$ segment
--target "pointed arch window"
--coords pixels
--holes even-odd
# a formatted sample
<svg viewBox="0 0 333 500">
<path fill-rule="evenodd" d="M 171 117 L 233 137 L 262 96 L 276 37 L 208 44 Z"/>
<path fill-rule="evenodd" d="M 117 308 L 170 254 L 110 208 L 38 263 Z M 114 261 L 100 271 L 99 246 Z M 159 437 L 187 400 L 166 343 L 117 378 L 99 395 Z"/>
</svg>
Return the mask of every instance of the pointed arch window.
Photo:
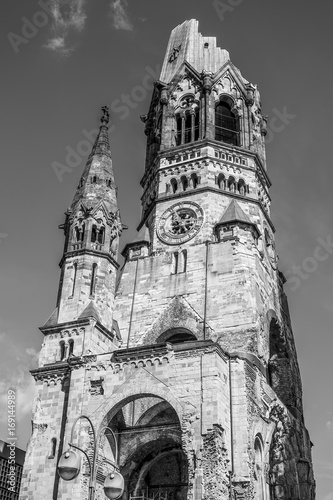
<svg viewBox="0 0 333 500">
<path fill-rule="evenodd" d="M 222 101 L 218 103 L 215 109 L 215 138 L 216 140 L 234 145 L 239 145 L 239 121 L 231 109 L 230 105 L 226 102 Z"/>
</svg>

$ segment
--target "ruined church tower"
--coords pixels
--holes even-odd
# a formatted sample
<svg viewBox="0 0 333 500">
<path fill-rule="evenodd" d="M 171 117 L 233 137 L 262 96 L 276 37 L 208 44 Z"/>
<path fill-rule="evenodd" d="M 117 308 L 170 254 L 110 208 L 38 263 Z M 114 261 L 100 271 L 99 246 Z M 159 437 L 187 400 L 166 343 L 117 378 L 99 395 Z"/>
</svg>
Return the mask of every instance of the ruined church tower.
<svg viewBox="0 0 333 500">
<path fill-rule="evenodd" d="M 270 209 L 269 181 L 265 152 L 266 117 L 262 112 L 258 88 L 246 80 L 232 63 L 227 51 L 216 46 L 216 38 L 201 36 L 196 19 L 177 25 L 171 34 L 159 80 L 155 84 L 149 111 L 142 119 L 147 140 L 145 169 L 142 179 L 142 215 L 136 238 L 123 249 L 124 264 L 120 267 L 118 249 L 122 226 L 119 214 L 108 133 L 108 110 L 104 108 L 99 132 L 64 224 L 65 244 L 56 310 L 41 329 L 45 337 L 37 368 L 31 372 L 37 382 L 33 413 L 33 432 L 28 446 L 20 500 L 76 500 L 88 498 L 89 467 L 84 463 L 76 480 L 65 482 L 56 474 L 57 462 L 69 443 L 72 424 L 79 415 L 88 415 L 96 429 L 108 425 L 117 436 L 119 468 L 125 479 L 123 500 L 313 500 L 315 496 L 310 439 L 304 424 L 301 382 L 284 285 L 285 278 L 278 268 Z M 114 457 L 107 438 L 102 436 L 98 449 L 96 498 L 103 498 L 102 482 Z M 91 455 L 92 433 L 84 421 L 74 434 L 75 443 Z"/>
</svg>

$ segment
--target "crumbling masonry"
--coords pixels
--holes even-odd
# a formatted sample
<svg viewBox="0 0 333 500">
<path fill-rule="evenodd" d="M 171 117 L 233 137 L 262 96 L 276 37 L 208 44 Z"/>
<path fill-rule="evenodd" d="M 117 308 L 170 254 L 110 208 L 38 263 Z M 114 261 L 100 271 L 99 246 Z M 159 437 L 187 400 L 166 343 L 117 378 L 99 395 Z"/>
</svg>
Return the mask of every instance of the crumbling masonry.
<svg viewBox="0 0 333 500">
<path fill-rule="evenodd" d="M 262 114 L 259 92 L 230 61 L 228 52 L 216 46 L 215 37 L 203 37 L 198 31 L 198 22 L 192 19 L 176 27 L 171 34 L 159 81 L 155 85 L 149 110 L 143 118 L 147 143 L 145 170 L 142 180 L 142 217 L 135 240 L 123 249 L 124 265 L 120 269 L 118 249 L 122 227 L 118 207 L 108 134 L 108 109 L 104 108 L 99 132 L 64 223 L 65 243 L 56 309 L 41 330 L 45 336 L 37 368 L 31 372 L 36 381 L 32 436 L 27 450 L 20 500 L 79 500 L 88 498 L 88 466 L 84 466 L 75 481 L 62 482 L 56 473 L 57 461 L 67 447 L 72 423 L 81 413 L 90 417 L 96 428 L 108 424 L 118 437 L 120 470 L 125 478 L 124 500 L 135 497 L 160 500 L 313 500 L 315 493 L 309 435 L 304 425 L 301 383 L 282 274 L 278 269 L 270 211 L 269 179 L 266 168 L 265 139 L 267 117 Z M 108 437 L 102 437 L 99 449 L 99 467 L 97 475 L 97 498 L 103 498 L 102 485 L 113 459 Z M 93 439 L 88 425 L 82 420 L 74 437 L 90 454 Z"/>
</svg>

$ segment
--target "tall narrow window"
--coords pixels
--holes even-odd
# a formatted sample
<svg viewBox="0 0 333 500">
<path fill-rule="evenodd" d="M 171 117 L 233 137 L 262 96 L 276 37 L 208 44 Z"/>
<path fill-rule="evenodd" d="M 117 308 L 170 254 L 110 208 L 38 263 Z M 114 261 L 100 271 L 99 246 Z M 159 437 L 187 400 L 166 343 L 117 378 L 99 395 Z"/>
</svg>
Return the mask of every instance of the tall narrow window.
<svg viewBox="0 0 333 500">
<path fill-rule="evenodd" d="M 198 186 L 199 182 L 199 181 L 198 177 L 196 173 L 192 173 L 191 176 L 191 180 L 192 186 L 194 189 Z"/>
<path fill-rule="evenodd" d="M 230 176 L 232 177 L 229 177 L 228 182 L 228 188 L 230 192 L 235 192 L 236 190 L 236 185 L 234 177 Z"/>
<path fill-rule="evenodd" d="M 178 184 L 176 179 L 174 178 L 170 180 L 170 182 L 173 194 L 174 193 L 176 193 L 178 189 Z"/>
<path fill-rule="evenodd" d="M 96 283 L 97 265 L 95 262 L 92 267 L 91 281 L 90 288 L 90 295 L 91 297 L 94 296 L 95 292 Z"/>
<path fill-rule="evenodd" d="M 226 188 L 226 182 L 224 174 L 220 173 L 217 180 L 219 188 L 223 190 L 227 189 Z"/>
<path fill-rule="evenodd" d="M 194 141 L 197 141 L 199 138 L 199 108 L 197 108 L 195 109 L 194 126 Z"/>
<path fill-rule="evenodd" d="M 57 441 L 56 438 L 53 438 L 51 439 L 50 454 L 48 458 L 55 458 L 56 452 Z"/>
<path fill-rule="evenodd" d="M 97 236 L 97 229 L 96 225 L 93 225 L 92 228 L 91 237 L 91 241 L 92 243 L 96 242 Z"/>
<path fill-rule="evenodd" d="M 178 252 L 174 252 L 172 255 L 172 274 L 177 274 L 178 270 L 178 266 L 179 256 Z"/>
<path fill-rule="evenodd" d="M 73 266 L 73 280 L 72 287 L 71 298 L 74 294 L 75 286 L 76 285 L 77 269 L 77 263 L 75 262 Z"/>
<path fill-rule="evenodd" d="M 184 273 L 186 272 L 187 264 L 187 250 L 182 250 L 179 255 L 179 261 L 178 272 L 180 273 Z"/>
<path fill-rule="evenodd" d="M 190 113 L 188 112 L 187 111 L 185 118 L 185 135 L 184 142 L 187 143 L 191 142 L 192 138 L 192 117 Z"/>
<path fill-rule="evenodd" d="M 221 102 L 216 106 L 215 115 L 215 138 L 216 140 L 235 145 L 239 145 L 239 127 L 238 120 L 235 116 L 231 110 L 230 106 L 225 102 Z"/>
<path fill-rule="evenodd" d="M 99 244 L 103 244 L 104 243 L 105 229 L 104 227 L 101 227 L 98 233 L 98 242 Z"/>
<path fill-rule="evenodd" d="M 177 129 L 176 138 L 176 146 L 181 145 L 182 141 L 182 118 L 180 114 L 178 114 L 176 118 L 176 125 Z"/>
<path fill-rule="evenodd" d="M 257 437 L 256 437 L 254 446 L 255 460 L 255 500 L 264 500 L 265 496 L 264 487 L 264 478 L 263 457 L 261 440 Z"/>
<path fill-rule="evenodd" d="M 74 350 L 74 340 L 72 339 L 70 339 L 68 343 L 69 347 L 69 355 L 72 355 Z"/>
<path fill-rule="evenodd" d="M 244 196 L 246 195 L 246 188 L 245 181 L 242 179 L 240 179 L 238 183 L 238 188 L 239 194 L 240 194 Z"/>
<path fill-rule="evenodd" d="M 66 350 L 65 343 L 64 341 L 60 341 L 60 359 L 61 361 L 65 359 Z"/>
<path fill-rule="evenodd" d="M 182 176 L 180 180 L 181 180 L 182 187 L 183 191 L 186 191 L 188 187 L 188 180 L 186 176 Z"/>
<path fill-rule="evenodd" d="M 199 130 L 200 118 L 199 107 L 193 102 L 193 98 L 186 97 L 182 102 L 181 107 L 176 116 L 176 145 L 186 144 L 195 141 L 199 140 Z"/>
</svg>

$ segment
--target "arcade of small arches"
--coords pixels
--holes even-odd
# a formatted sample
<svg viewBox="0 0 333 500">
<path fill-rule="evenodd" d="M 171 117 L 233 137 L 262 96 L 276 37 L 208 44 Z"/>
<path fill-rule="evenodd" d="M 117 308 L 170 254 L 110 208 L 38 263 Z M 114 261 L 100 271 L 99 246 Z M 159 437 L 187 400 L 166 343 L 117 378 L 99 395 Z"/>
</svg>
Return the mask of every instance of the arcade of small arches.
<svg viewBox="0 0 333 500">
<path fill-rule="evenodd" d="M 215 181 L 219 188 L 219 189 L 228 191 L 233 193 L 237 193 L 245 197 L 249 192 L 249 186 L 245 183 L 244 179 L 241 178 L 237 181 L 234 176 L 230 176 L 227 178 L 222 172 L 215 177 Z"/>
<path fill-rule="evenodd" d="M 189 189 L 196 189 L 199 185 L 201 181 L 201 177 L 196 174 L 197 173 L 193 173 L 189 176 L 183 175 L 178 179 L 174 177 L 170 179 L 170 182 L 166 184 L 166 194 L 170 193 L 174 194 L 178 192 L 183 192 Z"/>
</svg>

